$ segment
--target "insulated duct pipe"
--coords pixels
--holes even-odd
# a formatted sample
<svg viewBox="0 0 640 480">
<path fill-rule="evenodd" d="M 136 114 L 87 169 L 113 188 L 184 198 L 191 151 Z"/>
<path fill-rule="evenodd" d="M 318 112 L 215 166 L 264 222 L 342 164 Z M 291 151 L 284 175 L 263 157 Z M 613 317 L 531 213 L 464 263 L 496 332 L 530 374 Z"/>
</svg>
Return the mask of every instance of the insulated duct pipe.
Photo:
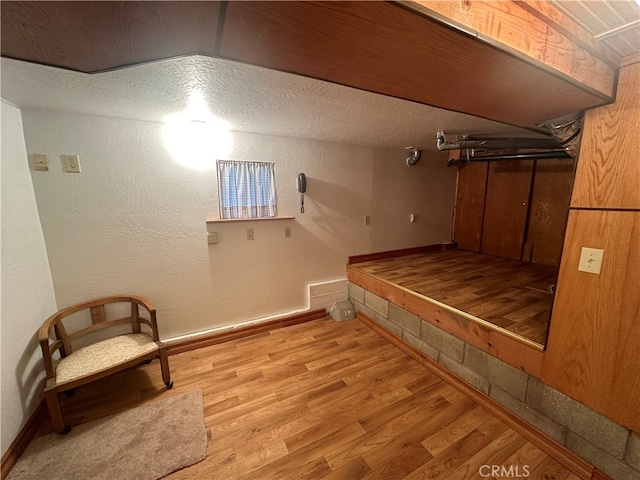
<svg viewBox="0 0 640 480">
<path fill-rule="evenodd" d="M 538 159 L 549 159 L 572 158 L 570 154 L 563 150 L 557 150 L 555 151 L 549 151 L 534 153 L 511 154 L 499 155 L 491 155 L 474 157 L 470 156 L 466 158 L 462 157 L 457 159 L 452 159 L 447 162 L 447 166 L 450 167 L 462 164 L 471 163 L 476 163 L 492 161 L 515 160 Z"/>
<path fill-rule="evenodd" d="M 447 142 L 444 131 L 437 132 L 437 149 L 441 151 L 443 150 L 482 149 L 493 150 L 516 149 L 561 149 L 562 145 L 552 138 L 477 138 L 465 136 L 458 137 L 454 143 Z"/>
</svg>

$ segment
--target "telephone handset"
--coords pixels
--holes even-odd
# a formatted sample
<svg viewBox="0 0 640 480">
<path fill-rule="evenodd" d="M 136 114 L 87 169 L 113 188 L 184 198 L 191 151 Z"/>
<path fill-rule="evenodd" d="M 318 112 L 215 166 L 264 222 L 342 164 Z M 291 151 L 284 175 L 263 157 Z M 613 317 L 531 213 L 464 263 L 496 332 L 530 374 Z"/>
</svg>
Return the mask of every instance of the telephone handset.
<svg viewBox="0 0 640 480">
<path fill-rule="evenodd" d="M 300 173 L 298 176 L 297 180 L 297 184 L 298 190 L 301 194 L 306 192 L 306 177 L 304 173 Z"/>
<path fill-rule="evenodd" d="M 301 195 L 301 208 L 300 212 L 304 214 L 304 194 L 306 191 L 307 186 L 306 185 L 306 177 L 304 173 L 300 173 L 297 178 L 297 188 Z"/>
</svg>

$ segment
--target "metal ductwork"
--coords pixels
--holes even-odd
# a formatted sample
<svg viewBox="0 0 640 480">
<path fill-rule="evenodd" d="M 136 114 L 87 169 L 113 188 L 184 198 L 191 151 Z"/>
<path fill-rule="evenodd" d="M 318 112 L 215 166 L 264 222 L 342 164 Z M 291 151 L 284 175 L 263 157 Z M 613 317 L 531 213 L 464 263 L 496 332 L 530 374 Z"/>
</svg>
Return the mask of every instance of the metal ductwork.
<svg viewBox="0 0 640 480">
<path fill-rule="evenodd" d="M 436 136 L 436 146 L 439 151 L 452 150 L 460 150 L 460 157 L 456 159 L 450 159 L 446 165 L 451 166 L 467 163 L 508 160 L 539 159 L 567 158 L 576 157 L 581 130 L 582 118 L 581 115 L 545 123 L 538 126 L 548 129 L 553 137 L 541 138 L 511 138 L 493 137 L 481 135 L 457 135 L 454 142 L 448 141 L 444 131 L 439 131 Z"/>
<path fill-rule="evenodd" d="M 462 150 L 466 149 L 491 150 L 524 149 L 562 149 L 562 145 L 552 138 L 485 138 L 466 135 L 457 136 L 455 142 L 448 142 L 445 135 L 444 131 L 437 132 L 437 150 Z"/>
</svg>

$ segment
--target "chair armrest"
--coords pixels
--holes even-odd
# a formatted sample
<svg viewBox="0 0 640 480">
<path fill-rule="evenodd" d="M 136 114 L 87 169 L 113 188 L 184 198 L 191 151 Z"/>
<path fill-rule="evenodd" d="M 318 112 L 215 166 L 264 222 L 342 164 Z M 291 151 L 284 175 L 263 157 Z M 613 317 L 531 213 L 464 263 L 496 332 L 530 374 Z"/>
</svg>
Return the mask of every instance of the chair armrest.
<svg viewBox="0 0 640 480">
<path fill-rule="evenodd" d="M 140 296 L 133 295 L 129 297 L 130 301 L 144 307 L 148 311 L 149 315 L 149 323 L 151 327 L 152 331 L 152 337 L 154 341 L 159 341 L 159 334 L 157 325 L 156 314 L 156 310 L 154 306 L 150 301 L 145 298 Z"/>
<path fill-rule="evenodd" d="M 55 371 L 53 363 L 53 353 L 50 347 L 50 332 L 52 327 L 56 320 L 56 315 L 51 315 L 39 329 L 38 334 L 38 339 L 42 352 L 47 379 L 51 379 L 55 378 Z"/>
</svg>

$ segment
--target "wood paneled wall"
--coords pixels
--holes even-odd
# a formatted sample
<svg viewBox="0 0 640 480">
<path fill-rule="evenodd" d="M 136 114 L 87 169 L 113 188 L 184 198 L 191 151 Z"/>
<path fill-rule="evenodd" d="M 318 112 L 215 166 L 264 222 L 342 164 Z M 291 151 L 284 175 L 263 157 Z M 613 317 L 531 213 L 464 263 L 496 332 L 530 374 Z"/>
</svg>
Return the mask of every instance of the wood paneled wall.
<svg viewBox="0 0 640 480">
<path fill-rule="evenodd" d="M 640 209 L 640 132 L 640 62 L 621 68 L 619 75 L 618 93 L 614 104 L 588 111 L 585 115 L 581 148 L 571 206 L 575 208 L 597 208 Z"/>
<path fill-rule="evenodd" d="M 542 380 L 562 392 L 640 434 L 640 415 L 637 408 L 640 395 L 640 356 L 640 289 L 638 285 L 640 274 L 640 147 L 640 62 L 621 68 L 617 102 L 612 105 L 588 112 L 585 123 L 561 267 L 542 372 Z M 605 249 L 601 275 L 594 275 L 576 270 L 582 246 Z"/>
<path fill-rule="evenodd" d="M 459 166 L 453 237 L 459 248 L 524 261 L 553 266 L 559 266 L 566 225 L 573 179 L 574 159 L 544 159 L 546 160 L 506 161 L 468 164 Z"/>
</svg>

